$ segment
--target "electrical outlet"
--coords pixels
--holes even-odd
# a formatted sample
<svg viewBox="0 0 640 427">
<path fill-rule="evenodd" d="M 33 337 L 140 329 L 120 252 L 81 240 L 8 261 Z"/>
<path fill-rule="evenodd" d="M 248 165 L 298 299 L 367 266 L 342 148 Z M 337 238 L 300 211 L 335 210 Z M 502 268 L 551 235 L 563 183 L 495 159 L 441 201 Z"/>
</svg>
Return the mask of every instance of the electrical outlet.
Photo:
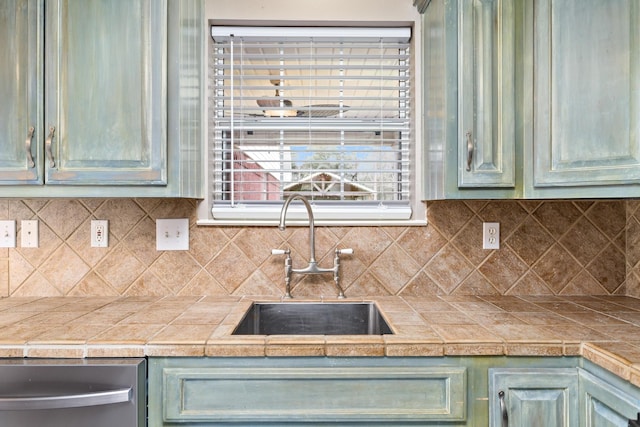
<svg viewBox="0 0 640 427">
<path fill-rule="evenodd" d="M 484 222 L 483 225 L 483 249 L 500 249 L 500 224 L 496 222 Z"/>
<path fill-rule="evenodd" d="M 108 247 L 108 220 L 91 220 L 91 247 Z"/>
<path fill-rule="evenodd" d="M 0 247 L 11 248 L 16 248 L 16 220 L 2 220 L 0 223 Z"/>
<path fill-rule="evenodd" d="M 26 248 L 36 248 L 39 246 L 38 237 L 39 239 L 38 230 L 38 220 L 21 220 L 21 247 Z"/>
<path fill-rule="evenodd" d="M 189 220 L 185 218 L 186 219 L 156 219 L 156 248 L 158 251 L 177 250 L 189 250 Z"/>
</svg>

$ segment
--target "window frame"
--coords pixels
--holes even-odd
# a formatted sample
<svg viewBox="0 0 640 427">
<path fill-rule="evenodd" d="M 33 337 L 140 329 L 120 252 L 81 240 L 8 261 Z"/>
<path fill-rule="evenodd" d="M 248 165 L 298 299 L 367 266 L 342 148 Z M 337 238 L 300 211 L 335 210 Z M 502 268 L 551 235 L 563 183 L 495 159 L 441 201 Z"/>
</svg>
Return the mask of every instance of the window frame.
<svg viewBox="0 0 640 427">
<path fill-rule="evenodd" d="M 412 70 L 412 78 L 411 142 L 410 217 L 393 214 L 393 207 L 361 206 L 348 205 L 340 207 L 330 206 L 322 207 L 314 206 L 314 214 L 317 225 L 353 226 L 405 226 L 426 224 L 426 207 L 420 196 L 423 194 L 424 176 L 424 169 L 421 122 L 421 85 L 418 77 L 421 70 L 421 41 L 420 20 L 414 21 L 388 22 L 362 22 L 361 26 L 389 26 L 410 25 L 414 34 L 411 40 Z M 209 162 L 205 161 L 205 169 L 207 184 L 206 198 L 200 204 L 198 210 L 198 224 L 203 225 L 256 226 L 275 226 L 278 222 L 282 202 L 277 202 L 259 207 L 247 207 L 242 205 L 232 208 L 234 214 L 215 219 L 212 214 L 212 191 L 208 181 L 212 176 L 212 172 L 208 170 Z M 291 205 L 287 220 L 293 225 L 307 225 L 306 210 L 298 203 Z M 336 22 L 328 21 L 315 25 L 336 25 Z M 205 111 L 205 120 L 207 124 L 210 112 L 208 107 Z M 233 24 L 253 24 L 250 22 L 236 21 Z M 270 26 L 271 22 L 261 21 L 260 25 Z M 207 147 L 212 129 L 208 128 Z M 211 49 L 212 41 L 208 36 L 208 48 Z M 349 25 L 357 25 L 359 23 L 350 21 Z M 206 149 L 207 154 L 211 156 L 210 149 Z M 300 20 L 295 25 L 301 25 Z M 206 69 L 211 70 L 210 64 Z"/>
</svg>

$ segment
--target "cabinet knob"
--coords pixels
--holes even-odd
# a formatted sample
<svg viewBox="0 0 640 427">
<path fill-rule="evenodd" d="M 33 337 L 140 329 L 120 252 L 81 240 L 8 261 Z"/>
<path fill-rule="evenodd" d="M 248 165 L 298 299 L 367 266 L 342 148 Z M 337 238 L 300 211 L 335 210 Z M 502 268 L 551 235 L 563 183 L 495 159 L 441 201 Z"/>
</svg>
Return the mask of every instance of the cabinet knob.
<svg viewBox="0 0 640 427">
<path fill-rule="evenodd" d="M 28 130 L 28 132 L 25 145 L 26 145 L 26 149 L 27 163 L 29 168 L 33 168 L 35 167 L 35 163 L 32 155 L 31 148 L 32 141 L 35 129 L 35 127 L 34 126 L 30 126 Z"/>
<path fill-rule="evenodd" d="M 466 133 L 467 147 L 467 164 L 466 171 L 471 171 L 472 160 L 473 158 L 474 148 L 472 136 L 472 134 L 470 131 Z"/>
<path fill-rule="evenodd" d="M 54 135 L 55 131 L 55 127 L 54 126 L 50 126 L 49 130 L 50 132 L 45 142 L 45 146 L 50 168 L 54 168 L 55 166 L 55 161 L 53 156 L 52 147 L 52 142 Z"/>
</svg>

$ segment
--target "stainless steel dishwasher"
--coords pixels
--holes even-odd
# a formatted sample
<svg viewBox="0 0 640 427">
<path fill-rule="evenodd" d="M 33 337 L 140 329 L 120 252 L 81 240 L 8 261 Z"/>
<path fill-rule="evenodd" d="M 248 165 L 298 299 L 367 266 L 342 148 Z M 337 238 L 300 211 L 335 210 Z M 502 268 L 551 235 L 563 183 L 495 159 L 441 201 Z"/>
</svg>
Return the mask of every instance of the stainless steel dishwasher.
<svg viewBox="0 0 640 427">
<path fill-rule="evenodd" d="M 141 427 L 146 426 L 146 359 L 0 359 L 0 426 L 7 427 Z"/>
</svg>

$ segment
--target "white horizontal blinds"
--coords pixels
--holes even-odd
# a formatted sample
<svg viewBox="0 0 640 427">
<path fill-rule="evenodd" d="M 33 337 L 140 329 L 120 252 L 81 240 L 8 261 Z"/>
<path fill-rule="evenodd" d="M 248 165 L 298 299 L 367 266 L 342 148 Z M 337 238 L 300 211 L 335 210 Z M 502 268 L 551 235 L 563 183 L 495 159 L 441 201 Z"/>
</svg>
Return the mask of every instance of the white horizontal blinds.
<svg viewBox="0 0 640 427">
<path fill-rule="evenodd" d="M 248 205 L 281 201 L 292 192 L 305 194 L 319 204 L 399 204 L 409 206 L 410 144 L 410 30 L 406 28 L 290 28 L 212 27 L 213 49 L 213 162 L 211 166 L 214 174 L 213 197 L 215 205 Z"/>
</svg>

